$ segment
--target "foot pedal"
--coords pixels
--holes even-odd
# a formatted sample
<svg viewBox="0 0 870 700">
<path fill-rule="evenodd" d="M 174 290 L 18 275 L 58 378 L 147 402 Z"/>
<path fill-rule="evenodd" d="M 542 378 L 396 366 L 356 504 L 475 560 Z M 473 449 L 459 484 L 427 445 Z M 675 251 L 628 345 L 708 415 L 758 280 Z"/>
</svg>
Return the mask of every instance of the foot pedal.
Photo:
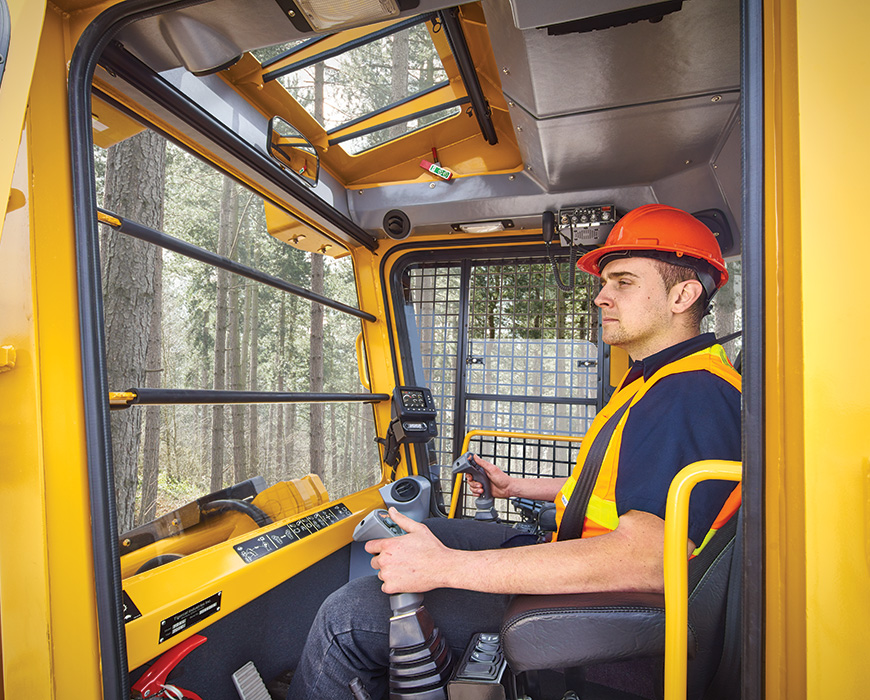
<svg viewBox="0 0 870 700">
<path fill-rule="evenodd" d="M 260 675 L 253 662 L 251 660 L 235 672 L 232 676 L 233 682 L 241 700 L 271 700 L 271 697 Z"/>
</svg>

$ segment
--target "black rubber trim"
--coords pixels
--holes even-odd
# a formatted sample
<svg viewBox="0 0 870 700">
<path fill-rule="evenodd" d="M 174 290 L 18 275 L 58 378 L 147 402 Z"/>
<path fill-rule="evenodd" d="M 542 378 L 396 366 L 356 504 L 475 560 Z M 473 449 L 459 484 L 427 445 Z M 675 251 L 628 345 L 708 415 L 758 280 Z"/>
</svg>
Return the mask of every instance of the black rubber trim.
<svg viewBox="0 0 870 700">
<path fill-rule="evenodd" d="M 459 11 L 456 7 L 438 12 L 443 25 L 452 52 L 454 56 L 467 93 L 471 100 L 474 113 L 484 137 L 490 145 L 498 144 L 498 137 L 491 116 L 491 111 L 483 93 L 459 18 Z"/>
<path fill-rule="evenodd" d="M 762 0 L 741 0 L 742 95 L 741 110 L 743 173 L 742 239 L 744 320 L 743 365 L 743 459 L 744 465 L 742 501 L 743 525 L 742 700 L 760 700 L 764 697 L 765 677 L 764 601 L 765 591 L 765 482 L 765 352 L 764 215 L 764 20 Z"/>
<path fill-rule="evenodd" d="M 279 189 L 284 191 L 358 243 L 373 251 L 377 246 L 377 239 L 315 194 L 309 188 L 292 177 L 265 153 L 255 148 L 222 123 L 200 107 L 116 42 L 108 44 L 98 62 L 108 71 L 131 84 L 162 107 L 209 139 L 220 145 L 226 152 L 268 180 Z"/>
<path fill-rule="evenodd" d="M 390 400 L 390 394 L 285 392 L 273 392 L 175 389 L 141 388 L 136 387 L 125 390 L 136 394 L 136 398 L 132 399 L 128 405 L 205 405 L 288 403 L 371 403 Z"/>
<path fill-rule="evenodd" d="M 414 26 L 425 23 L 435 17 L 434 13 L 429 13 L 413 17 L 332 48 L 321 52 L 304 59 L 263 74 L 262 78 L 264 82 L 268 82 L 319 63 L 330 58 L 338 56 L 356 48 L 366 45 Z"/>
<path fill-rule="evenodd" d="M 469 103 L 471 99 L 467 96 L 462 97 L 448 102 L 443 103 L 409 114 L 385 122 L 381 122 L 373 126 L 345 134 L 329 139 L 329 145 L 332 146 L 363 136 L 385 130 L 391 127 L 440 112 L 449 109 Z M 371 115 L 365 115 L 367 119 Z M 413 129 L 410 133 L 419 129 Z M 427 124 L 424 126 L 429 126 L 432 124 Z"/>
<path fill-rule="evenodd" d="M 325 34 L 304 41 L 274 57 L 265 61 L 261 65 L 261 69 L 265 69 L 282 61 L 287 58 L 320 42 L 334 35 L 332 34 Z"/>
<path fill-rule="evenodd" d="M 366 121 L 374 117 L 384 113 L 441 89 L 450 85 L 449 80 L 445 80 L 431 86 L 385 106 L 363 115 L 359 117 L 343 123 L 331 129 L 327 130 L 327 135 L 331 135 Z"/>
<path fill-rule="evenodd" d="M 121 226 L 115 226 L 107 222 L 102 222 L 116 231 L 204 263 L 270 286 L 333 309 L 369 321 L 377 321 L 376 316 L 313 292 L 261 271 L 257 269 L 240 263 L 159 231 L 98 207 L 99 212 L 118 220 Z"/>
<path fill-rule="evenodd" d="M 198 2 L 168 2 L 164 0 L 129 0 L 102 13 L 84 30 L 74 50 L 69 69 L 69 109 L 72 179 L 82 361 L 83 404 L 94 563 L 95 594 L 100 651 L 103 700 L 128 700 L 130 696 L 117 535 L 117 521 L 110 431 L 102 301 L 94 174 L 91 110 L 91 84 L 99 55 L 118 32 L 134 21 L 157 13 L 169 7 L 178 8 L 198 4 Z"/>
</svg>

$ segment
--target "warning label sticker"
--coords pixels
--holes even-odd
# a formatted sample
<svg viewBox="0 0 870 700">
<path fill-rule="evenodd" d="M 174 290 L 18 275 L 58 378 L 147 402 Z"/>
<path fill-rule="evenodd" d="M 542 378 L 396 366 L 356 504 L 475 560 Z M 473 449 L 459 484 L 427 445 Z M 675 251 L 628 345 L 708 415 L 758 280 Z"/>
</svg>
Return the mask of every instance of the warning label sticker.
<svg viewBox="0 0 870 700">
<path fill-rule="evenodd" d="M 178 613 L 161 621 L 159 642 L 160 644 L 220 610 L 222 590 L 215 594 Z"/>
</svg>

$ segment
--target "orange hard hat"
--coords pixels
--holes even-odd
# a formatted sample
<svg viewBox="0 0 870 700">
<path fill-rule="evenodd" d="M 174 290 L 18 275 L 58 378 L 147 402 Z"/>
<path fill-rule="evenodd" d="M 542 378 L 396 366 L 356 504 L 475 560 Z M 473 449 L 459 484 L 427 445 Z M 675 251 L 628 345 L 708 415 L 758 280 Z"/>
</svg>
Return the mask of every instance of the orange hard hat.
<svg viewBox="0 0 870 700">
<path fill-rule="evenodd" d="M 617 222 L 602 246 L 582 256 L 577 264 L 580 269 L 597 276 L 601 274 L 600 263 L 602 259 L 613 255 L 621 256 L 651 257 L 694 269 L 699 275 L 709 297 L 728 281 L 728 274 L 718 242 L 710 229 L 695 217 L 680 209 L 660 204 L 648 204 L 630 211 Z M 705 283 L 708 276 L 710 289 Z"/>
</svg>

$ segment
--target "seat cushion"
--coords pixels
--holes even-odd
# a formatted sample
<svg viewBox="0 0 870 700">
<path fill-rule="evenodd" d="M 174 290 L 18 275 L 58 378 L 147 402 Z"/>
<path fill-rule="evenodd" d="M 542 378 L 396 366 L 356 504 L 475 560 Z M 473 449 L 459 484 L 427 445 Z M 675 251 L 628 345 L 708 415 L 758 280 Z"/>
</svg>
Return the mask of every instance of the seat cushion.
<svg viewBox="0 0 870 700">
<path fill-rule="evenodd" d="M 596 592 L 580 594 L 516 596 L 508 607 L 502 627 L 502 642 L 507 659 L 514 672 L 555 668 L 565 668 L 616 661 L 645 656 L 663 655 L 665 631 L 664 598 L 663 594 L 630 592 Z M 691 628 L 689 648 L 695 648 Z"/>
</svg>

